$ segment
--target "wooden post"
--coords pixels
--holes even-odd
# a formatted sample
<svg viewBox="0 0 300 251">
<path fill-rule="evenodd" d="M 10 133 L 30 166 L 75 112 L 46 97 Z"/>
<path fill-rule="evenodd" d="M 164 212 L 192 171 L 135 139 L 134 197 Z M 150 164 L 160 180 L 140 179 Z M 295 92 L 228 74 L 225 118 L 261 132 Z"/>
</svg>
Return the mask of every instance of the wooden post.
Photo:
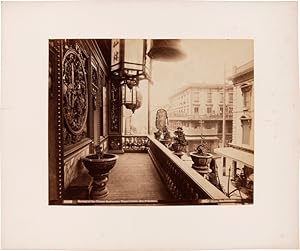
<svg viewBox="0 0 300 251">
<path fill-rule="evenodd" d="M 148 135 L 152 134 L 151 133 L 151 103 L 150 96 L 151 96 L 150 94 L 151 90 L 150 81 L 148 81 Z"/>
<path fill-rule="evenodd" d="M 224 75 L 223 92 L 223 111 L 222 128 L 222 147 L 225 147 L 226 131 L 225 132 L 226 128 L 226 87 L 225 70 L 225 63 L 224 66 Z"/>
</svg>

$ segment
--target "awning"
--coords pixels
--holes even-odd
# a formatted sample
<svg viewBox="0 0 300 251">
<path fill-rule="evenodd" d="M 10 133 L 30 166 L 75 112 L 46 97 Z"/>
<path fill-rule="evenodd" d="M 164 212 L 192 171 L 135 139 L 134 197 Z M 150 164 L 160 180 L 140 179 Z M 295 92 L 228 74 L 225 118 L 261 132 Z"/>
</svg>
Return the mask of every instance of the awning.
<svg viewBox="0 0 300 251">
<path fill-rule="evenodd" d="M 217 148 L 214 150 L 215 152 L 216 153 L 226 157 L 228 157 L 243 163 L 253 168 L 254 166 L 254 154 L 241 150 L 236 149 L 231 147 L 227 147 L 223 148 Z"/>
<path fill-rule="evenodd" d="M 199 140 L 203 139 L 208 140 L 218 140 L 220 139 L 216 136 L 201 136 L 203 137 L 197 136 L 187 136 L 186 134 L 186 139 L 189 140 Z"/>
</svg>

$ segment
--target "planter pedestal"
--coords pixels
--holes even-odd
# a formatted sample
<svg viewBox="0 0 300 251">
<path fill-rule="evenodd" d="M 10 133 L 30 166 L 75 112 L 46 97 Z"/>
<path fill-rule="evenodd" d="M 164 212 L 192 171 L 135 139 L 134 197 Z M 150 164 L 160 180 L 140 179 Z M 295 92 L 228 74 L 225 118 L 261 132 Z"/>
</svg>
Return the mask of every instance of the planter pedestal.
<svg viewBox="0 0 300 251">
<path fill-rule="evenodd" d="M 90 199 L 97 200 L 95 199 L 100 199 L 107 196 L 109 192 L 106 186 L 106 185 L 108 181 L 109 172 L 114 166 L 118 157 L 117 155 L 113 154 L 103 154 L 103 157 L 99 160 L 98 155 L 94 154 L 93 155 L 89 155 L 82 159 L 82 161 L 84 165 L 88 170 L 89 171 L 89 175 L 93 178 L 91 191 L 90 194 Z"/>
<path fill-rule="evenodd" d="M 174 154 L 180 158 L 184 155 L 184 152 L 174 152 Z"/>
<path fill-rule="evenodd" d="M 205 166 L 197 166 L 193 164 L 192 167 L 194 169 L 200 174 L 203 176 L 206 174 L 208 174 L 212 172 L 212 170 L 207 166 L 203 167 Z"/>
<path fill-rule="evenodd" d="M 192 159 L 193 163 L 192 168 L 194 168 L 197 172 L 203 176 L 204 176 L 212 172 L 212 171 L 208 166 L 212 158 L 212 154 L 208 153 L 205 155 L 200 155 L 196 153 L 198 152 L 191 152 L 190 155 Z"/>
<path fill-rule="evenodd" d="M 173 151 L 174 149 L 174 154 L 180 158 L 184 155 L 184 151 L 183 151 L 185 147 L 186 146 L 177 143 L 173 143 L 172 145 Z"/>
<path fill-rule="evenodd" d="M 109 193 L 108 189 L 107 189 L 106 185 L 108 181 L 108 173 L 104 174 L 102 174 L 94 176 L 93 179 L 92 186 L 90 194 L 90 198 L 93 199 L 100 199 L 107 196 Z"/>
</svg>

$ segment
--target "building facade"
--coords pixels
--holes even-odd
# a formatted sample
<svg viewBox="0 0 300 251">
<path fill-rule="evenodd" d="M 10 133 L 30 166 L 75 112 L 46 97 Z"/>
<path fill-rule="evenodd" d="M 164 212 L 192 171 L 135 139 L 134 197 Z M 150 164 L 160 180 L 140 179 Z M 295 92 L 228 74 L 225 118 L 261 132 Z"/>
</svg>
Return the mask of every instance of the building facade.
<svg viewBox="0 0 300 251">
<path fill-rule="evenodd" d="M 230 147 L 216 149 L 216 153 L 222 155 L 224 172 L 225 175 L 229 175 L 233 178 L 235 178 L 237 174 L 242 173 L 247 180 L 253 183 L 254 163 L 254 65 L 253 60 L 241 66 L 234 69 L 234 73 L 230 79 L 234 85 L 233 92 L 233 128 L 232 143 L 230 143 Z"/>
<path fill-rule="evenodd" d="M 183 128 L 189 143 L 188 150 L 192 151 L 196 148 L 200 141 L 201 137 L 204 137 L 207 141 L 211 152 L 214 152 L 214 149 L 219 147 L 222 140 L 224 101 L 224 96 L 223 84 L 210 84 L 196 83 L 187 85 L 169 98 L 170 108 L 168 111 L 169 119 L 169 126 L 172 131 L 179 126 Z M 225 92 L 225 100 L 226 138 L 226 142 L 231 142 L 232 130 L 233 93 L 233 88 L 227 84 Z"/>
</svg>

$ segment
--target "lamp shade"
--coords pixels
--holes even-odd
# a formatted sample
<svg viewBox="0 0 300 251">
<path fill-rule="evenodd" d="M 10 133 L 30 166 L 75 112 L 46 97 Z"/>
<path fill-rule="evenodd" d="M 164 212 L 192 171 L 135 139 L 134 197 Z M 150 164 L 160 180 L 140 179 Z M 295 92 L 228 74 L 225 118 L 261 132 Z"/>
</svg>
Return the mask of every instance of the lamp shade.
<svg viewBox="0 0 300 251">
<path fill-rule="evenodd" d="M 127 84 L 123 84 L 122 87 L 122 104 L 128 109 L 132 110 L 133 114 L 134 113 L 136 109 L 140 108 L 142 104 L 142 100 L 143 98 L 141 93 L 137 85 L 135 85 L 131 88 L 129 88 Z"/>
<path fill-rule="evenodd" d="M 179 39 L 154 39 L 152 43 L 152 47 L 148 53 L 148 55 L 151 59 L 161 61 L 176 61 L 184 59 L 186 55 L 181 47 Z"/>
<path fill-rule="evenodd" d="M 112 76 L 118 79 L 122 80 L 130 78 L 135 78 L 139 80 L 146 79 L 150 79 L 150 65 L 149 61 L 151 60 L 146 54 L 148 41 L 144 39 L 112 39 L 111 46 L 111 70 Z"/>
</svg>

